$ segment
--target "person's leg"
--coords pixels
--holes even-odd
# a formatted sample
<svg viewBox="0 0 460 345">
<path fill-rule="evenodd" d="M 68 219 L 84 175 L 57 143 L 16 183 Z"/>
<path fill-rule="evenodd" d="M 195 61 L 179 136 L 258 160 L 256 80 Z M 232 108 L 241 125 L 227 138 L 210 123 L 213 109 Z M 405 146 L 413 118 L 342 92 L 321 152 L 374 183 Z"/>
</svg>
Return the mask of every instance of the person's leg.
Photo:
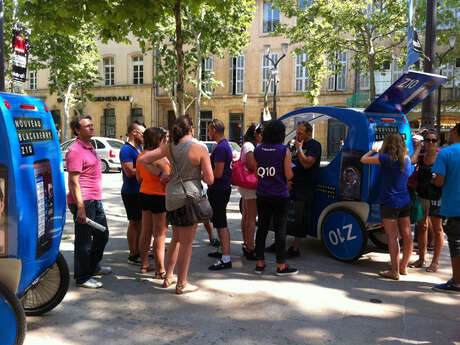
<svg viewBox="0 0 460 345">
<path fill-rule="evenodd" d="M 127 238 L 128 242 L 129 254 L 131 256 L 135 256 L 139 254 L 139 250 L 138 246 L 141 228 L 141 220 L 129 220 L 127 232 Z"/>
<path fill-rule="evenodd" d="M 258 220 L 258 226 L 256 234 L 256 255 L 258 260 L 257 262 L 257 266 L 262 267 L 265 265 L 264 259 L 265 243 L 266 239 L 269 229 L 270 221 L 274 210 L 270 202 L 264 197 L 258 196 L 256 200 L 257 204 Z"/>
<path fill-rule="evenodd" d="M 149 252 L 153 229 L 153 213 L 149 210 L 142 210 L 142 221 L 141 234 L 139 240 L 139 252 L 141 260 L 141 264 L 143 268 L 147 268 L 149 265 Z"/>
<path fill-rule="evenodd" d="M 439 258 L 442 252 L 443 247 L 444 243 L 444 234 L 442 224 L 442 217 L 430 217 L 433 228 L 434 236 L 434 250 L 432 260 L 430 266 L 425 270 L 428 272 L 436 272 L 439 266 Z"/>
<path fill-rule="evenodd" d="M 384 225 L 384 229 L 387 236 L 390 257 L 392 269 L 388 273 L 395 275 L 399 274 L 400 248 L 398 238 L 398 225 L 396 219 L 386 218 L 382 219 Z"/>
<path fill-rule="evenodd" d="M 175 268 L 178 256 L 180 244 L 179 243 L 179 234 L 176 226 L 172 226 L 172 232 L 173 234 L 170 243 L 169 243 L 166 255 L 166 276 L 167 278 L 171 278 L 173 277 L 174 269 Z"/>
<path fill-rule="evenodd" d="M 257 203 L 256 199 L 246 199 L 246 233 L 246 237 L 245 241 L 247 245 L 248 250 L 254 250 L 255 246 L 254 237 L 256 223 L 257 211 Z"/>
<path fill-rule="evenodd" d="M 93 230 L 92 232 L 93 238 L 91 252 L 92 265 L 93 273 L 97 272 L 100 269 L 99 264 L 103 257 L 104 250 L 109 238 L 109 232 L 106 218 L 105 213 L 102 202 L 99 200 L 97 200 L 93 203 L 95 215 L 93 220 L 101 225 L 106 227 L 107 230 L 103 232 L 98 230 Z"/>
<path fill-rule="evenodd" d="M 413 248 L 413 244 L 412 235 L 410 229 L 410 219 L 409 215 L 404 217 L 398 218 L 398 223 L 399 233 L 401 234 L 403 245 L 403 255 L 402 259 L 400 263 L 399 269 L 401 272 L 405 272 L 411 256 Z M 399 259 L 399 252 L 398 257 Z"/>
<path fill-rule="evenodd" d="M 230 198 L 231 190 L 208 190 L 208 195 L 212 195 L 212 201 L 211 205 L 213 209 L 213 216 L 212 220 L 213 224 L 217 229 L 222 249 L 222 260 L 226 262 L 230 261 L 230 236 L 227 225 L 227 220 L 226 209 Z M 227 260 L 224 260 L 226 256 Z M 209 199 L 211 200 L 211 196 Z"/>
<path fill-rule="evenodd" d="M 155 269 L 156 272 L 161 273 L 165 272 L 164 261 L 165 243 L 165 239 L 167 230 L 166 217 L 166 212 L 161 212 L 163 213 L 153 214 L 154 244 Z"/>
<path fill-rule="evenodd" d="M 187 278 L 188 272 L 192 251 L 192 246 L 194 238 L 196 232 L 197 224 L 189 227 L 176 227 L 176 231 L 178 235 L 178 240 L 180 244 L 177 262 L 177 273 L 178 277 L 177 284 L 184 286 L 187 282 Z"/>
<path fill-rule="evenodd" d="M 278 267 L 280 270 L 284 269 L 286 262 L 286 231 L 287 221 L 288 203 L 288 199 L 284 198 L 275 198 L 273 206 L 274 204 L 273 222 L 275 234 L 276 252 L 276 260 Z"/>
<path fill-rule="evenodd" d="M 449 248 L 451 259 L 453 275 L 452 276 L 455 284 L 460 287 L 460 218 L 449 218 L 446 225 L 445 229 L 444 229 L 448 239 Z"/>
<path fill-rule="evenodd" d="M 211 242 L 211 245 L 214 241 L 213 227 L 212 224 L 209 219 L 208 221 L 203 221 L 203 225 L 208 234 L 209 241 Z"/>
<path fill-rule="evenodd" d="M 75 225 L 74 258 L 74 277 L 77 284 L 81 284 L 87 281 L 92 275 L 90 254 L 92 242 L 92 233 L 91 229 L 88 225 L 75 222 L 74 225 Z M 74 222 L 76 217 L 77 209 L 74 204 L 70 204 L 69 207 L 74 217 Z"/>
<path fill-rule="evenodd" d="M 246 242 L 247 236 L 247 200 L 243 198 L 242 199 L 242 210 L 241 225 L 241 229 L 243 242 L 242 246 L 244 251 L 247 247 L 247 240 Z"/>
<path fill-rule="evenodd" d="M 426 205 L 425 199 L 421 199 L 422 206 L 424 210 L 424 218 L 417 222 L 417 249 L 419 257 L 416 261 L 410 264 L 410 267 L 423 267 L 425 264 L 425 258 L 427 247 L 427 239 L 428 217 L 428 207 Z"/>
</svg>

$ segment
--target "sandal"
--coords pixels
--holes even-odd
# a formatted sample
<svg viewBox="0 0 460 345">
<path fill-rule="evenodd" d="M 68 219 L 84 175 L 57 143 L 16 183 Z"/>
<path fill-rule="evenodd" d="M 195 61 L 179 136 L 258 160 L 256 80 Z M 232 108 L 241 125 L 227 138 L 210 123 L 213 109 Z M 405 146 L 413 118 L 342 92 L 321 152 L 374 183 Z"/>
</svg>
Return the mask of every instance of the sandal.
<svg viewBox="0 0 460 345">
<path fill-rule="evenodd" d="M 156 271 L 154 275 L 154 278 L 157 279 L 163 279 L 163 281 L 166 277 L 166 272 L 158 272 Z"/>
<path fill-rule="evenodd" d="M 407 275 L 408 273 L 407 267 L 405 268 L 400 268 L 399 270 L 399 274 L 402 275 Z"/>
<path fill-rule="evenodd" d="M 439 267 L 439 263 L 433 262 L 432 262 L 429 267 L 426 268 L 426 272 L 434 273 L 437 272 L 437 271 Z"/>
<path fill-rule="evenodd" d="M 176 284 L 176 294 L 180 294 L 178 295 L 185 294 L 195 292 L 199 290 L 199 287 L 190 283 L 186 283 L 182 285 L 178 284 Z"/>
<path fill-rule="evenodd" d="M 173 277 L 165 277 L 163 281 L 163 288 L 167 288 L 173 284 L 176 283 L 176 279 Z"/>
<path fill-rule="evenodd" d="M 409 267 L 414 268 L 420 268 L 425 266 L 425 262 L 426 261 L 422 260 L 419 259 L 409 264 Z"/>
<path fill-rule="evenodd" d="M 141 266 L 140 271 L 139 273 L 142 274 L 146 274 L 146 273 L 154 270 L 154 267 L 150 265 L 146 266 Z"/>
<path fill-rule="evenodd" d="M 400 277 L 399 274 L 395 273 L 392 273 L 388 270 L 383 270 L 385 271 L 381 271 L 377 274 L 381 277 L 394 280 L 399 280 Z"/>
</svg>

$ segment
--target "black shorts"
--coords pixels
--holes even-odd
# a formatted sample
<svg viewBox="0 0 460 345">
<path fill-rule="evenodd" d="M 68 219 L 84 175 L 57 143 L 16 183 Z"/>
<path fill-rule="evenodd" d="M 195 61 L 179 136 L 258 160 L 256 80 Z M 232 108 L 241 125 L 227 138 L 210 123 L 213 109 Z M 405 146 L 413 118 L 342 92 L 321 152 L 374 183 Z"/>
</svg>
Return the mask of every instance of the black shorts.
<svg viewBox="0 0 460 345">
<path fill-rule="evenodd" d="M 448 217 L 447 220 L 446 225 L 444 228 L 444 232 L 446 233 L 448 240 L 450 255 L 452 258 L 456 258 L 460 257 L 460 217 Z"/>
<path fill-rule="evenodd" d="M 408 203 L 408 204 L 400 208 L 395 208 L 397 209 L 386 207 L 388 206 L 382 205 L 380 207 L 380 211 L 382 220 L 383 219 L 395 219 L 407 217 L 410 217 L 410 203 Z"/>
<path fill-rule="evenodd" d="M 207 193 L 209 202 L 210 202 L 213 211 L 213 215 L 211 219 L 214 227 L 218 229 L 227 227 L 227 215 L 226 213 L 227 209 L 227 205 L 230 199 L 231 189 L 225 190 L 218 190 L 208 189 Z"/>
<path fill-rule="evenodd" d="M 140 200 L 139 199 L 139 194 L 128 194 L 122 193 L 121 195 L 126 212 L 128 220 L 141 220 L 142 217 Z"/>
<path fill-rule="evenodd" d="M 172 211 L 167 211 L 167 220 L 172 226 L 176 226 L 185 227 L 194 225 L 195 223 L 191 220 L 186 212 L 186 210 L 185 206 L 184 206 L 180 208 Z"/>
<path fill-rule="evenodd" d="M 142 211 L 150 211 L 155 214 L 163 213 L 166 212 L 165 201 L 165 196 L 161 195 L 152 195 L 141 193 L 139 193 L 139 197 Z"/>
</svg>

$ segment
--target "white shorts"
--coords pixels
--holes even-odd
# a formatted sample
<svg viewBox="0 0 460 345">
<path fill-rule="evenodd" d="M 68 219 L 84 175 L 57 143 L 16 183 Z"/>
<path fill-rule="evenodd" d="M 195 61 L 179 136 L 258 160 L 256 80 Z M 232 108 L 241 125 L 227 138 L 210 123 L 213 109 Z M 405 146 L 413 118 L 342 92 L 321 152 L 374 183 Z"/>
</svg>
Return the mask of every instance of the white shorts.
<svg viewBox="0 0 460 345">
<path fill-rule="evenodd" d="M 237 186 L 238 189 L 240 194 L 243 199 L 255 199 L 257 198 L 256 194 L 256 190 L 254 189 L 249 189 Z"/>
</svg>

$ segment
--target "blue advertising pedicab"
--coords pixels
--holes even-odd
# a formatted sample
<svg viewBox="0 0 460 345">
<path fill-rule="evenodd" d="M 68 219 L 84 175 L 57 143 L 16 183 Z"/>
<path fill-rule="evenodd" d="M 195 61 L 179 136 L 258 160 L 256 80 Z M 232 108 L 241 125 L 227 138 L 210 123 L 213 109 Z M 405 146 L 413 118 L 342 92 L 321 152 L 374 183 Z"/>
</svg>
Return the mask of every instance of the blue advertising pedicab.
<svg viewBox="0 0 460 345">
<path fill-rule="evenodd" d="M 39 315 L 51 310 L 61 302 L 67 291 L 69 283 L 69 272 L 67 264 L 59 249 L 63 227 L 65 223 L 65 210 L 66 204 L 62 160 L 58 137 L 50 111 L 41 100 L 27 96 L 4 93 L 0 93 L 0 277 L 0 345 L 22 344 L 26 331 L 25 315 Z"/>
<path fill-rule="evenodd" d="M 297 124 L 303 120 L 313 125 L 313 138 L 321 143 L 323 152 L 316 184 L 310 219 L 305 219 L 303 204 L 298 205 L 293 201 L 289 211 L 288 222 L 288 234 L 294 235 L 298 227 L 306 227 L 307 235 L 321 240 L 331 255 L 338 260 L 349 262 L 357 260 L 367 249 L 368 237 L 379 247 L 386 246 L 386 238 L 381 224 L 379 198 L 381 183 L 381 171 L 379 165 L 363 165 L 360 161 L 361 156 L 370 150 L 375 142 L 383 141 L 386 135 L 393 133 L 401 133 L 411 154 L 413 150 L 410 127 L 405 115 L 447 79 L 442 76 L 413 71 L 405 73 L 379 97 L 363 111 L 355 109 L 319 106 L 307 107 L 290 112 L 279 118 L 286 126 L 286 137 L 285 144 L 290 144 L 295 137 Z"/>
</svg>

